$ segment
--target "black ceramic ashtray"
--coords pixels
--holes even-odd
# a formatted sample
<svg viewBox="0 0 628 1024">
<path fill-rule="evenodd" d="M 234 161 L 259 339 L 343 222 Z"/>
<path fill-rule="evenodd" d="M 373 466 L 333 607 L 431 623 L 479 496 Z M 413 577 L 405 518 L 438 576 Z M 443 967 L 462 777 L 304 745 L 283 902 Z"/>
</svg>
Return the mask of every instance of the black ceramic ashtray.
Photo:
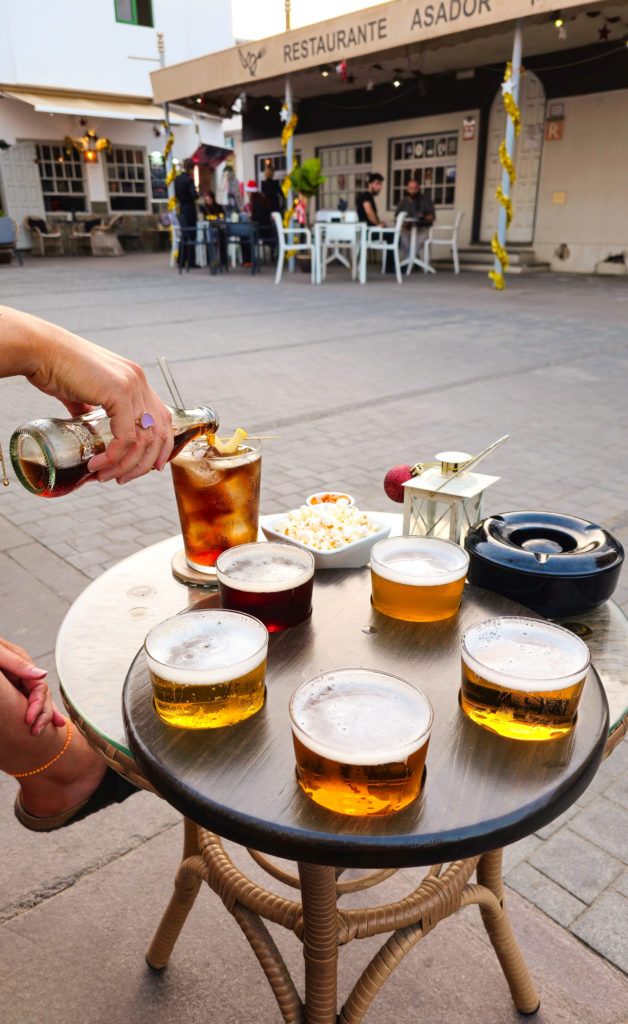
<svg viewBox="0 0 628 1024">
<path fill-rule="evenodd" d="M 468 578 L 469 582 L 507 597 L 547 617 L 560 617 L 587 611 L 606 601 L 615 591 L 624 557 L 624 551 L 619 541 L 599 526 L 578 518 L 549 512 L 518 511 L 492 516 L 474 525 L 467 534 L 465 543 L 470 559 Z"/>
</svg>

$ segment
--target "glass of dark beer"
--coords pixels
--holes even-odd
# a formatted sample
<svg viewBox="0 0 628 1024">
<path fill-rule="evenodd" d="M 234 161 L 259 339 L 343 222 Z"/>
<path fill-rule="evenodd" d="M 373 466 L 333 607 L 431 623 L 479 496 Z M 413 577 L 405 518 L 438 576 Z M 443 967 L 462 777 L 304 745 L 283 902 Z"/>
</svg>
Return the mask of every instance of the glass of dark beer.
<svg viewBox="0 0 628 1024">
<path fill-rule="evenodd" d="M 470 627 L 462 638 L 461 706 L 469 717 L 484 728 L 510 738 L 528 740 L 546 740 L 560 737 L 572 729 L 576 721 L 578 705 L 590 663 L 590 653 L 583 641 L 569 630 L 544 620 L 513 616 L 484 620 Z"/>
<path fill-rule="evenodd" d="M 288 544 L 260 542 L 241 545 L 223 552 L 216 561 L 216 570 L 222 607 L 249 613 L 260 619 L 270 632 L 280 631 L 304 621 L 311 614 L 314 570 L 315 564 L 312 554 L 306 550 Z"/>
<path fill-rule="evenodd" d="M 420 792 L 433 718 L 432 704 L 422 691 L 402 678 L 387 673 L 360 668 L 324 672 L 310 679 L 297 688 L 290 701 L 290 713 L 298 782 L 305 793 L 320 805 L 343 814 L 357 816 L 382 816 L 398 811 L 413 801 Z"/>
<path fill-rule="evenodd" d="M 155 708 L 162 719 L 169 724 L 187 729 L 205 729 L 231 725 L 255 714 L 264 704 L 268 632 L 263 624 L 251 616 L 232 611 L 211 609 L 174 616 L 154 626 L 145 639 L 144 650 L 152 685 Z"/>
</svg>

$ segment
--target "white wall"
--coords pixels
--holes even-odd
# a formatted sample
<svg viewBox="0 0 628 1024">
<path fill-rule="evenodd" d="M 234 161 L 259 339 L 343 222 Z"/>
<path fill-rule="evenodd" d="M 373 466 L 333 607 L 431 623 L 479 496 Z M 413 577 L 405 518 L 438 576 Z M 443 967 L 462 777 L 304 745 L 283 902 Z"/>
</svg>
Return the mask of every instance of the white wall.
<svg viewBox="0 0 628 1024">
<path fill-rule="evenodd" d="M 154 28 L 116 23 L 114 0 L 0 0 L 0 83 L 133 95 L 152 95 L 148 73 L 158 67 L 157 32 L 163 32 L 166 63 L 172 64 L 233 45 L 230 0 L 152 0 Z M 130 57 L 147 57 L 155 60 L 135 60 Z"/>
<path fill-rule="evenodd" d="M 446 207 L 437 218 L 441 224 L 453 222 L 455 212 L 461 210 L 465 212 L 460 231 L 459 245 L 467 245 L 470 236 L 477 155 L 477 138 L 471 141 L 462 141 L 462 127 L 464 118 L 473 115 L 479 120 L 477 111 L 466 110 L 461 112 L 363 126 L 321 131 L 316 133 L 300 134 L 298 127 L 294 137 L 295 148 L 300 149 L 302 161 L 315 156 L 317 146 L 359 143 L 372 145 L 372 169 L 383 174 L 386 178 L 388 174 L 388 142 L 390 138 L 421 133 L 436 133 L 458 130 L 459 136 L 455 211 Z M 278 124 L 277 137 L 243 143 L 243 170 L 238 172 L 240 179 L 255 178 L 255 154 L 281 150 L 280 134 L 282 125 Z M 393 209 L 385 209 L 389 182 L 385 181 L 380 195 L 377 200 L 378 212 L 390 224 L 393 219 Z"/>
<path fill-rule="evenodd" d="M 551 100 L 564 103 L 563 139 L 551 142 L 545 141 L 539 188 L 534 248 L 538 257 L 551 263 L 552 268 L 564 272 L 595 272 L 596 264 L 608 255 L 624 251 L 628 260 L 628 200 L 626 184 L 628 161 L 628 91 L 617 91 Z M 570 254 L 564 259 L 559 258 L 556 251 L 563 243 Z M 564 205 L 554 202 L 565 192 Z"/>
</svg>

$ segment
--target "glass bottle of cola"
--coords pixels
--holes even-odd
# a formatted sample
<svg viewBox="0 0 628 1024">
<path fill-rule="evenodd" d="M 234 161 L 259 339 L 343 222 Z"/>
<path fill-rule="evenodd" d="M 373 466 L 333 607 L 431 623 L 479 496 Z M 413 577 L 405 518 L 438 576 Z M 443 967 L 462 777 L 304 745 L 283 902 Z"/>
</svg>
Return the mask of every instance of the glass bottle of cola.
<svg viewBox="0 0 628 1024">
<path fill-rule="evenodd" d="M 98 408 L 72 419 L 36 419 L 14 430 L 10 440 L 10 454 L 12 465 L 19 480 L 30 493 L 45 497 L 63 496 L 75 490 L 91 479 L 97 478 L 86 469 L 91 458 L 102 452 L 113 438 L 109 418 L 104 409 Z M 215 411 L 207 406 L 187 410 L 168 407 L 171 413 L 174 435 L 174 446 L 170 458 L 174 457 L 191 440 L 205 433 L 214 433 L 218 428 L 218 417 Z"/>
</svg>

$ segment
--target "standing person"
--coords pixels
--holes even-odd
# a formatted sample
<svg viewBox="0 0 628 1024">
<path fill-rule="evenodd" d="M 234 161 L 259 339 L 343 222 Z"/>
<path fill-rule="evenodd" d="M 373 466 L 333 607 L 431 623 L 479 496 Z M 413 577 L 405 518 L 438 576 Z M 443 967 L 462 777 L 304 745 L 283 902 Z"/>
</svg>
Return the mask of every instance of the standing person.
<svg viewBox="0 0 628 1024">
<path fill-rule="evenodd" d="M 100 481 L 115 479 L 122 484 L 147 472 L 150 468 L 164 469 L 173 446 L 171 414 L 149 386 L 139 366 L 60 327 L 5 306 L 0 306 L 0 377 L 22 375 L 44 393 L 58 398 L 73 416 L 86 412 L 96 405 L 102 405 L 110 418 L 113 439 L 104 452 L 91 459 L 88 467 Z M 24 649 L 0 638 L 0 770 L 16 778 L 19 787 L 15 803 L 15 815 L 24 826 L 35 831 L 52 831 L 89 815 L 109 804 L 123 801 L 136 789 L 111 769 L 53 704 L 46 680 L 46 670 L 37 667 Z M 154 425 L 142 428 L 141 424 L 148 413 Z"/>
<path fill-rule="evenodd" d="M 179 266 L 195 267 L 195 232 L 197 221 L 197 211 L 196 202 L 198 195 L 192 176 L 194 167 L 193 161 L 189 158 L 183 161 L 183 171 L 176 176 L 174 184 L 175 196 L 179 204 L 179 220 L 182 231 L 182 236 L 179 255 Z"/>
<path fill-rule="evenodd" d="M 367 179 L 367 189 L 356 196 L 356 205 L 359 221 L 366 223 L 370 226 L 381 227 L 385 226 L 384 222 L 379 218 L 375 198 L 381 191 L 384 178 L 379 172 L 370 173 Z"/>
<path fill-rule="evenodd" d="M 282 189 L 278 182 L 274 180 L 274 168 L 271 162 L 266 167 L 264 174 L 265 178 L 262 183 L 261 190 L 263 195 L 268 201 L 270 212 L 274 212 L 283 213 L 285 206 L 285 201 Z"/>
<path fill-rule="evenodd" d="M 422 193 L 420 185 L 415 178 L 411 178 L 407 183 L 405 196 L 396 208 L 395 215 L 405 211 L 407 218 L 404 222 L 400 245 L 403 256 L 407 257 L 410 246 L 410 233 L 412 229 L 412 224 L 406 223 L 408 219 L 414 222 L 417 228 L 416 253 L 420 253 L 431 227 L 435 220 L 435 210 L 431 199 Z"/>
</svg>

